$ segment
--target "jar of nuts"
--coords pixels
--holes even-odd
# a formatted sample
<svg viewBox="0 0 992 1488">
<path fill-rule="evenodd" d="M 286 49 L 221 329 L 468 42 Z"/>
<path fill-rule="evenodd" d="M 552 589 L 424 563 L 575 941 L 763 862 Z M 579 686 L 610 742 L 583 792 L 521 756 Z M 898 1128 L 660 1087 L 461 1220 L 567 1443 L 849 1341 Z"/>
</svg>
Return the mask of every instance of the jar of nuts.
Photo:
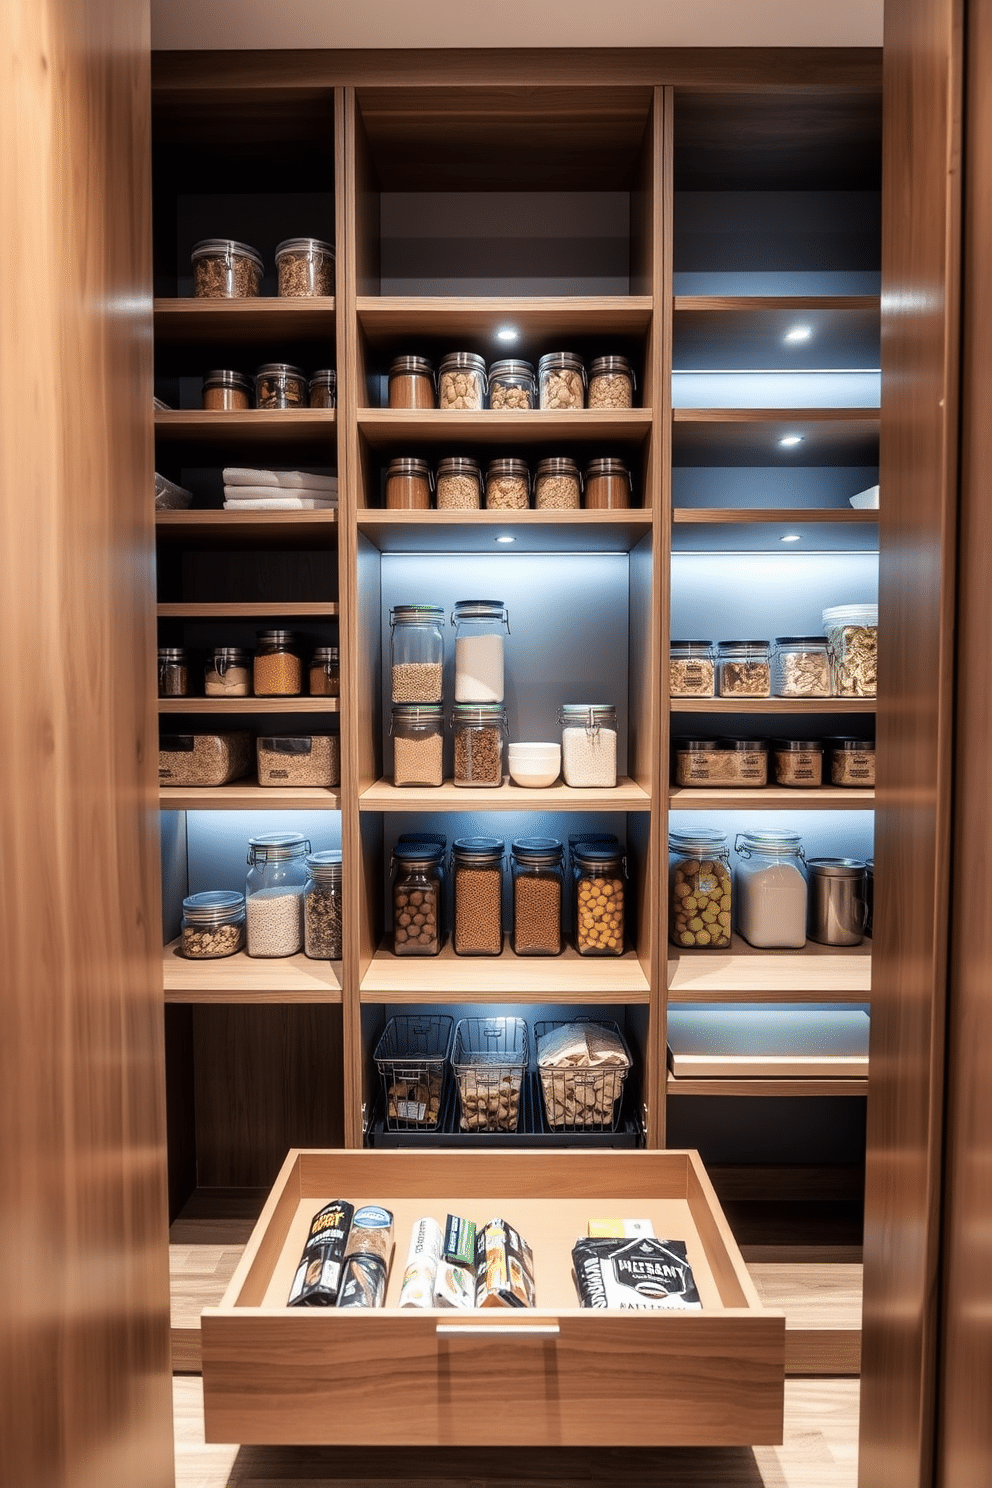
<svg viewBox="0 0 992 1488">
<path fill-rule="evenodd" d="M 570 352 L 556 352 L 543 355 L 539 361 L 538 374 L 541 409 L 561 410 L 582 409 L 585 403 L 586 375 L 582 357 Z"/>
<path fill-rule="evenodd" d="M 674 698 L 689 697 L 713 698 L 715 694 L 715 670 L 712 643 L 705 640 L 672 640 L 670 644 L 670 696 Z"/>
<path fill-rule="evenodd" d="M 454 759 L 453 784 L 464 787 L 477 786 L 498 788 L 503 782 L 503 742 L 507 729 L 506 713 L 502 704 L 463 704 L 455 703 L 452 714 L 452 725 L 454 741 Z"/>
<path fill-rule="evenodd" d="M 336 409 L 336 370 L 328 368 L 315 371 L 312 376 L 309 383 L 309 403 L 311 408 Z"/>
<path fill-rule="evenodd" d="M 201 405 L 204 410 L 225 411 L 243 411 L 251 408 L 254 400 L 254 384 L 252 379 L 237 371 L 218 369 L 208 372 L 204 378 L 201 397 Z"/>
<path fill-rule="evenodd" d="M 411 355 L 394 358 L 388 371 L 388 407 L 396 409 L 432 409 L 436 407 L 435 385 L 432 364 L 425 358 Z"/>
<path fill-rule="evenodd" d="M 409 457 L 399 457 L 391 460 L 387 466 L 385 478 L 386 502 L 387 509 L 400 510 L 430 510 L 433 487 L 433 475 L 426 460 Z"/>
<path fill-rule="evenodd" d="M 485 502 L 488 510 L 520 510 L 528 508 L 530 493 L 530 473 L 525 461 L 514 458 L 501 458 L 490 461 L 486 471 Z"/>
<path fill-rule="evenodd" d="M 286 363 L 271 363 L 260 366 L 255 373 L 256 406 L 260 409 L 286 410 L 308 407 L 308 381 L 301 369 Z"/>
<path fill-rule="evenodd" d="M 525 837 L 514 840 L 511 847 L 512 907 L 513 918 L 512 947 L 516 955 L 558 955 L 562 948 L 561 922 L 563 899 L 563 847 L 561 841 L 545 837 Z"/>
<path fill-rule="evenodd" d="M 474 458 L 459 456 L 445 457 L 439 462 L 436 480 L 436 502 L 438 510 L 479 510 L 482 504 L 483 482 L 480 466 Z"/>
<path fill-rule="evenodd" d="M 278 293 L 280 297 L 331 297 L 335 291 L 335 250 L 332 244 L 309 237 L 300 237 L 282 241 L 277 245 L 275 253 L 278 278 Z"/>
<path fill-rule="evenodd" d="M 581 955 L 606 956 L 621 956 L 624 950 L 626 859 L 619 846 L 603 841 L 575 843 L 572 848 L 574 949 Z"/>
<path fill-rule="evenodd" d="M 233 955 L 243 947 L 245 938 L 245 897 L 242 893 L 226 890 L 198 892 L 183 899 L 180 946 L 183 956 L 192 959 L 214 959 Z"/>
<path fill-rule="evenodd" d="M 394 846 L 391 862 L 393 877 L 392 892 L 394 953 L 398 956 L 437 956 L 440 952 L 443 940 L 442 879 L 443 848 L 439 844 L 427 842 L 408 842 Z"/>
<path fill-rule="evenodd" d="M 720 641 L 717 645 L 717 678 L 719 697 L 769 697 L 771 693 L 770 647 L 768 641 Z"/>
<path fill-rule="evenodd" d="M 626 509 L 631 505 L 632 483 L 629 469 L 623 460 L 612 458 L 599 458 L 589 462 L 585 474 L 585 505 L 587 509 Z"/>
<path fill-rule="evenodd" d="M 493 410 L 514 409 L 528 410 L 535 408 L 537 401 L 537 389 L 534 369 L 531 364 L 522 360 L 509 358 L 495 361 L 489 369 L 489 392 L 490 406 Z"/>
<path fill-rule="evenodd" d="M 263 260 L 253 247 L 233 240 L 207 239 L 195 243 L 191 256 L 195 298 L 227 298 L 256 297 L 260 294 L 263 271 Z"/>
<path fill-rule="evenodd" d="M 480 410 L 484 409 L 487 389 L 486 366 L 484 357 L 468 352 L 455 352 L 443 358 L 439 367 L 439 389 L 438 400 L 440 409 L 453 410 L 457 409 Z"/>
<path fill-rule="evenodd" d="M 453 841 L 451 862 L 454 905 L 452 943 L 454 951 L 460 955 L 499 955 L 502 950 L 502 889 L 504 854 L 504 843 L 500 838 L 479 836 L 459 838 Z"/>
<path fill-rule="evenodd" d="M 282 629 L 258 631 L 253 670 L 253 689 L 256 697 L 301 695 L 303 677 L 299 638 L 295 632 Z"/>
<path fill-rule="evenodd" d="M 582 478 L 577 463 L 569 457 L 547 457 L 538 463 L 534 485 L 534 509 L 579 509 L 581 504 Z"/>
<path fill-rule="evenodd" d="M 670 892 L 669 915 L 669 939 L 674 945 L 687 949 L 727 949 L 731 943 L 731 920 L 732 902 L 729 848 L 725 834 L 711 829 L 697 829 L 689 831 L 674 831 L 669 834 Z"/>
<path fill-rule="evenodd" d="M 623 409 L 632 407 L 634 390 L 636 385 L 633 370 L 628 359 L 618 354 L 594 358 L 589 367 L 588 408 Z"/>
<path fill-rule="evenodd" d="M 444 646 L 443 630 L 444 612 L 442 606 L 423 604 L 403 604 L 390 609 L 391 647 L 391 700 L 395 703 L 424 703 L 437 704 L 442 701 Z"/>
</svg>

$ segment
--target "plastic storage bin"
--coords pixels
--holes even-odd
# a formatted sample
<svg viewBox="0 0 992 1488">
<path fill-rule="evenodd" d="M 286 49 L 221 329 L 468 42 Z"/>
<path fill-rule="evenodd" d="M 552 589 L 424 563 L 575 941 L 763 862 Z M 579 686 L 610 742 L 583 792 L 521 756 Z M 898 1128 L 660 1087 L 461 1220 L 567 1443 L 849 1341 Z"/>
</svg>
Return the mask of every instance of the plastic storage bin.
<svg viewBox="0 0 992 1488">
<path fill-rule="evenodd" d="M 313 734 L 288 736 L 259 736 L 256 749 L 259 786 L 276 787 L 309 786 L 328 788 L 340 784 L 340 744 L 338 736 L 333 734 Z"/>
<path fill-rule="evenodd" d="M 522 1090 L 529 1059 L 526 1020 L 514 1017 L 471 1017 L 460 1020 L 456 1027 L 451 1059 L 457 1082 L 460 1108 L 459 1124 L 461 1131 L 512 1132 L 518 1128 Z"/>
<path fill-rule="evenodd" d="M 452 1032 L 453 1019 L 446 1015 L 401 1015 L 389 1019 L 375 1048 L 374 1057 L 381 1080 L 386 1131 L 436 1130 L 441 1122 Z"/>
<path fill-rule="evenodd" d="M 246 730 L 204 734 L 162 735 L 159 744 L 159 780 L 162 785 L 173 787 L 218 787 L 248 774 L 251 764 L 251 736 Z"/>
</svg>

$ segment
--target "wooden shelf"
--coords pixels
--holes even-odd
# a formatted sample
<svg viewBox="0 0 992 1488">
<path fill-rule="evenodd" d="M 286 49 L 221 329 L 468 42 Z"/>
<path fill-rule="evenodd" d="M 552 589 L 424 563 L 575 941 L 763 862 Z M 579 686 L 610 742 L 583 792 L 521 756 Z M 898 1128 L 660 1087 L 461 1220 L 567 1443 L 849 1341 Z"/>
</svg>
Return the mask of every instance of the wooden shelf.
<svg viewBox="0 0 992 1488">
<path fill-rule="evenodd" d="M 336 411 L 330 410 L 308 409 L 252 410 L 236 412 L 205 410 L 172 410 L 155 412 L 155 433 L 163 441 L 189 441 L 201 444 L 275 444 L 323 441 L 333 444 L 336 437 Z"/>
<path fill-rule="evenodd" d="M 821 296 L 817 295 L 805 296 L 775 295 L 757 296 L 703 295 L 674 295 L 673 306 L 676 314 L 705 314 L 722 315 L 730 313 L 752 314 L 756 312 L 781 310 L 790 313 L 790 327 L 792 312 L 821 310 L 825 312 L 852 311 L 880 313 L 880 296 L 874 295 Z"/>
<path fill-rule="evenodd" d="M 734 509 L 700 508 L 677 508 L 673 511 L 672 552 L 783 552 L 782 542 L 786 535 L 799 538 L 799 542 L 788 546 L 789 553 L 801 558 L 804 553 L 830 551 L 876 551 L 878 547 L 878 511 L 841 508 Z"/>
<path fill-rule="evenodd" d="M 670 708 L 671 714 L 746 714 L 791 715 L 874 714 L 877 709 L 877 698 L 799 698 L 719 697 L 715 698 L 676 698 L 671 700 Z"/>
<path fill-rule="evenodd" d="M 378 449 L 434 443 L 449 443 L 454 439 L 469 446 L 494 444 L 519 446 L 554 443 L 641 446 L 652 428 L 652 410 L 636 408 L 628 410 L 576 410 L 564 413 L 550 410 L 509 411 L 358 409 L 358 428 L 371 448 Z"/>
<path fill-rule="evenodd" d="M 308 959 L 302 952 L 288 958 L 252 958 L 242 951 L 230 957 L 213 960 L 187 960 L 178 953 L 179 940 L 174 940 L 165 946 L 163 961 L 165 1002 L 170 1003 L 295 1004 L 340 1003 L 342 999 L 340 963 Z"/>
<path fill-rule="evenodd" d="M 336 713 L 340 711 L 340 699 L 307 696 L 287 698 L 253 697 L 216 698 L 198 697 L 161 698 L 157 700 L 159 714 L 202 714 L 225 715 L 231 714 L 312 713 Z"/>
<path fill-rule="evenodd" d="M 670 945 L 668 952 L 669 1002 L 702 1003 L 717 1001 L 820 1001 L 867 1002 L 871 994 L 871 941 L 853 947 L 830 947 L 811 942 L 799 950 L 755 950 L 734 934 L 730 951 L 680 951 Z"/>
<path fill-rule="evenodd" d="M 297 541 L 312 545 L 336 545 L 338 533 L 338 514 L 336 510 L 306 511 L 255 511 L 239 512 L 221 509 L 156 511 L 156 534 L 161 543 L 195 542 L 198 547 L 262 546 L 269 547 Z"/>
<path fill-rule="evenodd" d="M 330 601 L 286 601 L 273 602 L 189 602 L 185 601 L 158 603 L 156 611 L 158 618 L 203 619 L 244 618 L 330 618 L 339 615 L 339 603 Z"/>
<path fill-rule="evenodd" d="M 570 788 L 562 784 L 540 789 L 521 788 L 506 779 L 499 788 L 457 787 L 450 780 L 438 788 L 398 788 L 385 778 L 379 780 L 359 796 L 360 811 L 419 812 L 426 810 L 451 811 L 518 811 L 545 810 L 585 812 L 592 811 L 650 811 L 651 797 L 629 777 L 621 777 L 614 790 Z"/>
<path fill-rule="evenodd" d="M 857 789 L 828 786 L 812 789 L 769 786 L 764 788 L 738 789 L 723 787 L 696 788 L 672 787 L 669 793 L 669 809 L 673 811 L 731 811 L 735 809 L 789 811 L 830 810 L 868 810 L 874 807 L 875 795 L 874 789 Z"/>
<path fill-rule="evenodd" d="M 728 1078 L 677 1079 L 668 1074 L 666 1086 L 668 1096 L 773 1097 L 854 1097 L 867 1095 L 868 1080 L 840 1078 L 804 1079 L 774 1078 L 770 1079 Z"/>
<path fill-rule="evenodd" d="M 673 412 L 673 465 L 678 466 L 771 466 L 784 468 L 824 465 L 870 466 L 878 463 L 879 409 L 866 408 L 840 409 L 714 409 L 680 408 Z M 781 437 L 793 434 L 802 435 L 802 443 L 785 449 L 777 443 Z"/>
<path fill-rule="evenodd" d="M 880 364 L 880 298 L 876 296 L 824 297 L 782 297 L 676 296 L 674 302 L 674 363 L 676 369 L 765 370 L 779 371 L 877 369 Z M 803 342 L 789 343 L 785 338 L 799 320 L 812 333 Z"/>
<path fill-rule="evenodd" d="M 155 340 L 162 343 L 196 343 L 208 340 L 221 340 L 235 344 L 255 343 L 263 339 L 333 341 L 335 321 L 335 301 L 333 297 L 294 298 L 260 297 L 225 300 L 192 298 L 155 298 L 153 306 Z"/>
<path fill-rule="evenodd" d="M 541 511 L 418 512 L 365 509 L 359 512 L 358 528 L 381 552 L 494 552 L 498 537 L 513 537 L 512 552 L 629 552 L 651 532 L 652 512 L 643 509 L 569 512 Z"/>
<path fill-rule="evenodd" d="M 878 511 L 846 507 L 836 508 L 674 508 L 672 515 L 674 524 L 697 525 L 721 524 L 726 525 L 751 525 L 788 522 L 794 524 L 814 523 L 819 524 L 876 525 L 878 520 Z"/>
<path fill-rule="evenodd" d="M 263 787 L 251 779 L 216 787 L 160 787 L 160 808 L 164 810 L 341 810 L 341 794 L 338 788 L 308 787 Z"/>
<path fill-rule="evenodd" d="M 581 956 L 568 946 L 559 957 L 515 957 L 506 944 L 500 957 L 463 957 L 455 954 L 449 941 L 438 957 L 396 957 L 386 942 L 380 947 L 361 982 L 361 1000 L 368 1003 L 460 1003 L 476 999 L 489 1003 L 596 1003 L 625 1004 L 649 1002 L 651 987 L 633 950 L 618 958 Z"/>
<path fill-rule="evenodd" d="M 537 343 L 556 336 L 637 335 L 645 333 L 652 317 L 652 300 L 649 296 L 637 297 L 368 297 L 360 296 L 357 301 L 357 318 L 371 346 L 388 348 L 398 337 L 414 336 L 476 339 L 492 361 L 498 354 L 524 356 Z M 495 340 L 496 329 L 511 322 L 521 336 L 509 346 Z"/>
</svg>

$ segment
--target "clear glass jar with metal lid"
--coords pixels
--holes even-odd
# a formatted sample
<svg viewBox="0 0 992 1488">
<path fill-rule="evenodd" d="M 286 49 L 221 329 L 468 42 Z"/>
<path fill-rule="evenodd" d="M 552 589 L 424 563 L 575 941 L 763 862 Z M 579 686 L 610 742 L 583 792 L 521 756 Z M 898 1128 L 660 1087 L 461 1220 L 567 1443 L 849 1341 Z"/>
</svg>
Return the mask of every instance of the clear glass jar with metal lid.
<svg viewBox="0 0 992 1488">
<path fill-rule="evenodd" d="M 185 649 L 181 647 L 160 647 L 157 653 L 158 697 L 185 697 L 190 695 L 188 658 Z"/>
<path fill-rule="evenodd" d="M 802 948 L 806 941 L 808 875 L 800 835 L 785 831 L 748 830 L 737 834 L 735 845 L 737 859 L 734 888 L 735 918 L 737 932 L 752 946 L 758 948 Z"/>
<path fill-rule="evenodd" d="M 436 397 L 433 366 L 430 361 L 423 357 L 410 355 L 393 358 L 388 373 L 388 407 L 403 409 L 432 409 L 436 407 Z"/>
<path fill-rule="evenodd" d="M 254 400 L 254 380 L 239 371 L 216 369 L 208 372 L 204 377 L 200 404 L 204 410 L 225 411 L 243 411 L 251 408 Z"/>
<path fill-rule="evenodd" d="M 588 376 L 588 408 L 623 409 L 632 407 L 636 380 L 630 361 L 626 357 L 617 355 L 595 357 L 590 364 Z"/>
<path fill-rule="evenodd" d="M 617 782 L 617 735 L 616 706 L 611 704 L 566 703 L 560 706 L 559 719 L 562 729 L 562 774 L 565 785 L 575 788 L 614 788 Z"/>
<path fill-rule="evenodd" d="M 451 863 L 454 909 L 451 943 L 456 954 L 498 956 L 503 949 L 502 893 L 504 858 L 504 842 L 499 838 L 484 836 L 456 838 L 452 845 Z"/>
<path fill-rule="evenodd" d="M 716 830 L 699 828 L 669 832 L 669 940 L 684 949 L 724 950 L 731 945 L 732 883 L 729 849 L 726 835 Z"/>
<path fill-rule="evenodd" d="M 438 404 L 441 409 L 453 410 L 457 409 L 482 410 L 485 405 L 487 390 L 486 363 L 482 356 L 468 352 L 456 352 L 445 356 L 440 363 L 438 377 Z"/>
<path fill-rule="evenodd" d="M 478 510 L 482 507 L 483 481 L 480 465 L 473 457 L 453 456 L 441 459 L 438 465 L 436 480 L 436 499 L 437 509 L 464 510 Z"/>
<path fill-rule="evenodd" d="M 621 956 L 624 950 L 625 901 L 627 875 L 626 857 L 618 842 L 594 841 L 573 843 L 571 854 L 573 889 L 573 928 L 575 949 L 580 955 L 599 956 Z"/>
<path fill-rule="evenodd" d="M 256 405 L 259 409 L 280 410 L 308 407 L 308 379 L 302 370 L 290 364 L 280 363 L 268 363 L 259 367 L 255 374 Z"/>
<path fill-rule="evenodd" d="M 257 643 L 253 666 L 253 683 L 255 696 L 296 696 L 302 694 L 302 667 L 300 639 L 296 632 L 285 629 L 271 629 L 257 632 Z"/>
<path fill-rule="evenodd" d="M 829 697 L 831 693 L 831 675 L 827 642 L 825 636 L 799 636 L 795 637 L 777 637 L 774 642 L 773 665 L 774 695 L 781 697 Z"/>
<path fill-rule="evenodd" d="M 495 600 L 467 600 L 456 602 L 451 619 L 455 632 L 455 702 L 460 703 L 500 703 L 504 696 L 504 632 L 510 633 L 508 612 L 503 602 Z"/>
<path fill-rule="evenodd" d="M 314 649 L 309 668 L 309 692 L 311 696 L 338 697 L 340 693 L 339 648 L 335 646 L 321 646 Z"/>
<path fill-rule="evenodd" d="M 795 788 L 817 788 L 823 784 L 823 746 L 820 740 L 772 739 L 770 747 L 774 784 Z"/>
<path fill-rule="evenodd" d="M 624 461 L 616 458 L 597 458 L 588 463 L 585 474 L 585 508 L 590 509 L 627 509 L 632 503 L 632 481 L 629 469 Z"/>
<path fill-rule="evenodd" d="M 426 604 L 402 604 L 390 609 L 391 651 L 391 700 L 395 703 L 440 703 L 443 697 L 444 627 L 444 612 L 442 606 Z"/>
<path fill-rule="evenodd" d="M 249 652 L 239 647 L 219 646 L 214 648 L 210 660 L 206 663 L 204 675 L 204 692 L 207 697 L 243 697 L 251 695 L 252 677 Z"/>
<path fill-rule="evenodd" d="M 319 408 L 332 410 L 336 408 L 336 370 L 331 368 L 317 370 L 313 373 L 309 382 L 309 405 L 313 408 Z"/>
<path fill-rule="evenodd" d="M 194 244 L 191 257 L 195 298 L 228 298 L 257 297 L 260 293 L 264 265 L 260 254 L 250 246 L 235 240 L 217 239 L 205 239 Z"/>
<path fill-rule="evenodd" d="M 528 508 L 530 495 L 530 471 L 525 461 L 515 458 L 500 458 L 490 461 L 486 471 L 485 492 L 485 503 L 488 510 L 522 510 Z"/>
<path fill-rule="evenodd" d="M 304 921 L 304 948 L 307 958 L 340 960 L 342 955 L 342 854 L 339 848 L 312 853 L 306 858 L 307 875 L 303 897 Z"/>
<path fill-rule="evenodd" d="M 863 940 L 867 921 L 866 884 L 866 863 L 861 859 L 820 857 L 808 859 L 809 889 L 807 933 L 810 939 L 820 944 L 844 946 L 859 945 Z"/>
<path fill-rule="evenodd" d="M 538 372 L 540 409 L 564 410 L 582 409 L 585 403 L 586 373 L 582 358 L 576 354 L 568 352 L 554 352 L 543 355 L 539 360 Z"/>
<path fill-rule="evenodd" d="M 385 476 L 386 508 L 396 510 L 429 510 L 434 483 L 433 474 L 427 461 L 413 457 L 398 457 L 389 461 Z"/>
<path fill-rule="evenodd" d="M 719 641 L 717 645 L 717 681 L 719 697 L 769 697 L 771 693 L 770 647 L 768 641 Z"/>
<path fill-rule="evenodd" d="M 507 730 L 506 711 L 501 703 L 477 704 L 456 703 L 453 709 L 451 723 L 454 741 L 453 783 L 457 786 L 475 786 L 498 788 L 503 781 L 503 743 Z"/>
<path fill-rule="evenodd" d="M 443 865 L 444 849 L 440 844 L 432 842 L 405 842 L 396 844 L 391 857 L 394 953 L 398 956 L 437 956 L 443 944 Z"/>
<path fill-rule="evenodd" d="M 490 407 L 494 410 L 516 409 L 521 410 L 533 409 L 537 402 L 537 384 L 533 365 L 523 360 L 508 358 L 495 361 L 489 368 L 489 393 Z"/>
<path fill-rule="evenodd" d="M 830 765 L 830 783 L 835 786 L 871 789 L 875 784 L 875 740 L 852 738 L 831 738 L 824 741 L 824 745 L 829 755 Z"/>
<path fill-rule="evenodd" d="M 715 694 L 715 669 L 713 644 L 708 640 L 672 640 L 670 644 L 670 696 L 674 698 L 691 697 L 712 698 Z"/>
<path fill-rule="evenodd" d="M 298 237 L 280 241 L 275 250 L 278 279 L 278 296 L 283 297 L 332 297 L 335 292 L 335 249 L 332 244 L 310 237 Z"/>
<path fill-rule="evenodd" d="M 538 463 L 534 483 L 534 509 L 575 510 L 581 506 L 582 478 L 577 463 L 569 457 L 546 457 Z"/>
<path fill-rule="evenodd" d="M 764 741 L 738 738 L 700 739 L 680 738 L 673 743 L 674 783 L 679 786 L 703 788 L 715 785 L 733 788 L 761 788 L 768 783 L 768 751 Z"/>
<path fill-rule="evenodd" d="M 306 858 L 311 849 L 310 841 L 297 832 L 263 834 L 249 839 L 248 858 L 249 870 L 246 881 L 247 951 L 250 956 L 265 958 L 290 956 L 300 951 L 303 944 L 303 891 L 307 877 Z"/>
<path fill-rule="evenodd" d="M 443 782 L 443 738 L 444 714 L 441 705 L 415 704 L 396 704 L 392 706 L 390 729 L 393 741 L 393 782 L 396 787 L 440 787 Z"/>
<path fill-rule="evenodd" d="M 562 913 L 564 897 L 564 851 L 562 843 L 557 839 L 535 836 L 516 839 L 511 844 L 512 924 L 512 948 L 516 955 L 558 955 L 562 949 Z"/>
<path fill-rule="evenodd" d="M 189 959 L 215 959 L 231 956 L 243 948 L 245 940 L 245 896 L 239 892 L 224 890 L 211 890 L 193 894 L 183 899 L 180 944 L 182 955 Z"/>
</svg>

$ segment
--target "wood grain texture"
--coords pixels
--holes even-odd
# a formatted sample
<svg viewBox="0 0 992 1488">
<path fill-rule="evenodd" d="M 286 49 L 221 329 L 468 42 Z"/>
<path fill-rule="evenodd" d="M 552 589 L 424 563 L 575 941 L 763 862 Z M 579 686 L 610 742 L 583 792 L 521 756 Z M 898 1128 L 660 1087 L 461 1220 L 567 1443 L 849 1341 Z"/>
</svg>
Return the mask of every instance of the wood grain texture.
<svg viewBox="0 0 992 1488">
<path fill-rule="evenodd" d="M 810 941 L 800 950 L 756 950 L 734 933 L 729 952 L 683 951 L 668 945 L 668 983 L 671 995 L 678 994 L 680 1000 L 706 1000 L 709 993 L 735 992 L 746 998 L 753 992 L 776 991 L 784 1002 L 793 993 L 842 993 L 851 1001 L 857 1001 L 872 988 L 872 944 L 869 940 L 855 947 L 826 946 Z"/>
<path fill-rule="evenodd" d="M 540 808 L 571 812 L 609 811 L 650 812 L 651 798 L 646 790 L 628 777 L 619 777 L 616 787 L 608 789 L 571 787 L 561 784 L 547 787 L 529 788 L 515 785 L 509 777 L 504 777 L 503 785 L 496 787 L 458 786 L 447 780 L 441 787 L 396 787 L 387 779 L 379 780 L 362 793 L 359 803 L 361 811 L 403 812 L 484 810 L 489 811 L 525 811 Z"/>
<path fill-rule="evenodd" d="M 645 1002 L 649 999 L 650 985 L 637 952 L 629 949 L 621 958 L 581 956 L 569 947 L 558 957 L 516 956 L 507 947 L 500 957 L 457 957 L 448 942 L 438 957 L 396 957 L 389 945 L 381 947 L 361 979 L 362 1001 L 404 1002 L 482 1000 L 546 1001 Z"/>
<path fill-rule="evenodd" d="M 870 810 L 874 803 L 874 790 L 827 786 L 811 789 L 769 786 L 764 788 L 740 789 L 724 787 L 701 788 L 693 787 L 671 787 L 669 795 L 669 809 L 675 811 L 714 810 L 724 811 L 745 808 L 763 810 L 836 810 L 841 809 Z"/>
<path fill-rule="evenodd" d="M 163 964 L 163 977 L 166 1002 L 233 1002 L 251 1005 L 266 1002 L 304 1003 L 308 1002 L 333 1003 L 341 1001 L 341 962 L 308 959 L 302 952 L 285 958 L 253 958 L 243 952 L 214 960 L 189 960 L 180 955 L 178 940 L 165 945 Z"/>
<path fill-rule="evenodd" d="M 156 298 L 153 306 L 155 343 L 189 343 L 197 345 L 209 340 L 220 340 L 235 345 L 264 341 L 268 337 L 277 337 L 285 341 L 311 340 L 334 344 L 335 302 L 333 297 L 307 298 L 258 298 L 253 299 L 178 299 Z"/>
<path fill-rule="evenodd" d="M 162 810 L 231 810 L 240 809 L 282 811 L 296 809 L 340 809 L 341 797 L 339 790 L 321 787 L 271 787 L 258 785 L 253 778 L 220 787 L 160 787 L 159 800 Z"/>
<path fill-rule="evenodd" d="M 607 441 L 618 446 L 638 447 L 644 443 L 652 426 L 652 409 L 640 407 L 622 410 L 582 409 L 564 413 L 547 409 L 525 411 L 440 409 L 427 410 L 367 408 L 359 410 L 358 421 L 362 436 L 371 449 L 403 448 L 409 452 L 424 444 L 441 444 L 455 440 L 468 446 L 507 442 L 519 446 L 560 442 L 586 446 Z"/>
<path fill-rule="evenodd" d="M 357 302 L 358 321 L 370 346 L 391 346 L 397 337 L 457 337 L 462 348 L 465 337 L 484 338 L 488 348 L 494 328 L 509 320 L 521 331 L 520 355 L 531 341 L 548 341 L 556 337 L 599 334 L 630 335 L 646 331 L 651 321 L 653 302 L 650 293 L 629 296 L 545 297 L 429 297 L 388 297 L 360 296 Z"/>
</svg>

